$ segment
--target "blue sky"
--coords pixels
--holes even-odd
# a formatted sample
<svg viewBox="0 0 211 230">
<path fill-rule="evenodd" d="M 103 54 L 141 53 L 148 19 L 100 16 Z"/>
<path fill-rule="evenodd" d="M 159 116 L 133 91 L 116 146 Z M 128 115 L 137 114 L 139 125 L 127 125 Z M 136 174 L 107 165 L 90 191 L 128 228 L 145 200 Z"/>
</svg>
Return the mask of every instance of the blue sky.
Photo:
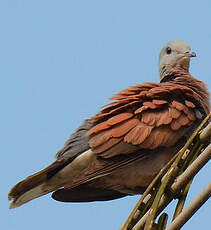
<svg viewBox="0 0 211 230">
<path fill-rule="evenodd" d="M 210 91 L 211 87 L 210 57 L 211 53 L 210 43 L 211 35 L 210 24 L 211 18 L 210 14 L 211 2 L 207 1 L 188 0 L 184 1 L 141 1 L 109 0 L 105 1 L 95 0 L 84 1 L 28 0 L 1 0 L 0 5 L 0 74 L 1 82 L 0 86 L 1 108 L 1 150 L 3 158 L 1 168 L 1 186 L 0 207 L 1 217 L 0 228 L 5 230 L 70 229 L 118 229 L 131 211 L 139 197 L 130 197 L 108 202 L 98 202 L 81 204 L 61 203 L 52 200 L 49 195 L 35 200 L 15 210 L 8 210 L 7 194 L 12 185 L 29 175 L 43 168 L 54 160 L 54 155 L 62 146 L 69 136 L 83 120 L 93 115 L 107 102 L 109 97 L 120 90 L 136 84 L 148 81 L 159 81 L 157 66 L 159 53 L 162 46 L 170 40 L 177 39 L 187 41 L 198 56 L 193 59 L 191 65 L 191 74 L 206 82 Z M 211 207 L 207 202 L 183 229 L 205 229 L 209 222 Z M 187 203 L 210 181 L 211 169 L 207 165 L 194 180 Z"/>
</svg>

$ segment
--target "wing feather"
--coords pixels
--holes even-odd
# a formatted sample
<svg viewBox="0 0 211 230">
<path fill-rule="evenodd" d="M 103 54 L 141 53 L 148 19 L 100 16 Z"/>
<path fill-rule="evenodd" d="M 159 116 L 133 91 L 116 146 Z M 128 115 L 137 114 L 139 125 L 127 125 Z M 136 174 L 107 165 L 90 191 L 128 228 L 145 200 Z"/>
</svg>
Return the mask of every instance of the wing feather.
<svg viewBox="0 0 211 230">
<path fill-rule="evenodd" d="M 185 100 L 186 107 L 187 106 L 190 108 L 195 108 L 195 105 L 191 102 L 187 100 Z"/>
<path fill-rule="evenodd" d="M 106 143 L 105 141 L 102 145 L 96 146 L 98 147 L 93 148 L 94 152 L 98 154 L 101 153 L 102 153 L 114 146 L 122 140 L 122 138 L 113 138 L 109 139 Z"/>
<path fill-rule="evenodd" d="M 109 125 L 112 125 L 110 126 L 117 124 L 121 122 L 129 119 L 129 118 L 133 117 L 133 114 L 131 113 L 122 113 L 120 114 L 119 114 L 110 118 L 111 119 L 107 119 L 109 120 L 107 121 Z"/>
<path fill-rule="evenodd" d="M 190 122 L 190 121 L 186 115 L 184 114 L 183 114 L 178 118 L 178 122 L 179 122 L 181 126 L 185 126 L 190 124 L 193 122 Z"/>
<path fill-rule="evenodd" d="M 169 116 L 175 119 L 178 119 L 181 114 L 181 112 L 175 108 L 170 105 L 169 110 Z"/>
<path fill-rule="evenodd" d="M 154 128 L 151 126 L 149 126 L 143 123 L 144 122 L 140 122 L 124 137 L 124 141 L 128 143 L 130 143 L 134 145 L 136 145 L 140 144 L 149 136 L 151 131 Z"/>
<path fill-rule="evenodd" d="M 134 118 L 135 119 L 131 119 L 123 123 L 118 125 L 113 128 L 112 128 L 110 132 L 111 132 L 112 137 L 119 137 L 123 136 L 129 132 L 132 128 L 136 126 L 139 121 L 138 119 Z"/>
<path fill-rule="evenodd" d="M 179 120 L 173 120 L 171 124 L 171 127 L 172 131 L 177 131 L 181 128 L 181 124 L 177 121 Z"/>
<path fill-rule="evenodd" d="M 95 116 L 91 120 L 95 122 L 95 126 L 89 130 L 87 134 L 90 138 L 89 144 L 93 151 L 102 156 L 108 158 L 118 155 L 131 153 L 138 149 L 155 149 L 161 147 L 170 147 L 174 145 L 182 138 L 186 130 L 190 130 L 190 128 L 193 123 L 197 119 L 195 111 L 196 105 L 194 100 L 195 94 L 192 89 L 185 86 L 178 85 L 171 82 L 155 84 L 145 84 L 136 86 L 122 91 L 111 98 L 117 100 L 111 103 Z"/>
</svg>

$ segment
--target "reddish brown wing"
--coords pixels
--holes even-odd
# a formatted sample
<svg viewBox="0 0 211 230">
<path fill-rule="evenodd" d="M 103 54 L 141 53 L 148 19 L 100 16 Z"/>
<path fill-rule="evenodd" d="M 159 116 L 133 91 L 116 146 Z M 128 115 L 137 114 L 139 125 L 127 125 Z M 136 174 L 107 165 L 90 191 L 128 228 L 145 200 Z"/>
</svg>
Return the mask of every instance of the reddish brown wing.
<svg viewBox="0 0 211 230">
<path fill-rule="evenodd" d="M 194 110 L 196 106 L 195 105 L 194 93 L 190 88 L 172 83 L 160 83 L 156 84 L 152 83 L 147 83 L 126 89 L 113 97 L 116 101 L 109 104 L 98 114 L 91 119 L 96 125 L 86 133 L 91 137 L 89 143 L 90 146 L 94 152 L 105 158 L 109 158 L 121 154 L 129 154 L 141 149 L 155 149 L 159 147 L 169 147 L 174 145 L 187 131 L 196 119 L 197 119 Z"/>
</svg>

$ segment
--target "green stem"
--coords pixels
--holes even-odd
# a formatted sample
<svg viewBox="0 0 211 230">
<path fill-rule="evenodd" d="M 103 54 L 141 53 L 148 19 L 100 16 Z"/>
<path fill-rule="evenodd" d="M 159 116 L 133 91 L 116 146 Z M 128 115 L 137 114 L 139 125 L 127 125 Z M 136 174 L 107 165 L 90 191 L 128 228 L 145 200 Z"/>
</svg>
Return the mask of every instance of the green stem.
<svg viewBox="0 0 211 230">
<path fill-rule="evenodd" d="M 165 213 L 164 213 L 159 217 L 158 221 L 158 225 L 157 230 L 164 230 L 166 227 L 167 221 L 168 219 L 168 215 Z"/>
<path fill-rule="evenodd" d="M 201 151 L 204 145 L 202 143 L 199 147 L 199 141 L 197 141 L 197 142 L 193 147 L 191 151 L 188 156 L 188 157 L 182 166 L 181 174 L 194 160 L 195 160 Z M 184 206 L 185 201 L 189 190 L 192 183 L 192 179 L 186 186 L 178 201 L 176 208 L 174 213 L 173 220 L 181 213 Z"/>
<path fill-rule="evenodd" d="M 192 179 L 186 186 L 183 192 L 183 193 L 179 199 L 177 205 L 173 216 L 173 220 L 182 212 L 186 199 L 187 195 L 191 185 L 192 181 Z"/>
</svg>

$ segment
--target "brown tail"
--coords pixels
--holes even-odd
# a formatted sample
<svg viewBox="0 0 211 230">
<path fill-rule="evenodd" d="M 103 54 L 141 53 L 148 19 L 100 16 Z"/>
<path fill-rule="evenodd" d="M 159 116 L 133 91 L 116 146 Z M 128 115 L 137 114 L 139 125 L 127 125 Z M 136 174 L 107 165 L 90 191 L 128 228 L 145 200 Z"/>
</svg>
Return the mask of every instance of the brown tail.
<svg viewBox="0 0 211 230">
<path fill-rule="evenodd" d="M 70 184 L 71 181 L 76 177 L 94 160 L 95 160 L 96 156 L 91 150 L 89 150 L 76 157 L 72 162 L 71 158 L 69 161 L 65 160 L 61 161 L 56 161 L 41 171 L 35 174 L 28 177 L 24 180 L 16 184 L 10 191 L 8 195 L 8 199 L 12 201 L 9 208 L 14 208 L 19 206 L 33 199 L 51 192 L 63 187 L 66 183 Z"/>
<path fill-rule="evenodd" d="M 8 199 L 13 201 L 12 202 L 9 208 L 14 208 L 19 206 L 28 201 L 45 194 L 52 191 L 50 191 L 46 190 L 45 192 L 42 188 L 43 184 L 47 181 L 53 176 L 60 170 L 64 167 L 65 167 L 67 163 L 56 161 L 44 169 L 30 176 L 16 184 L 10 191 L 8 195 Z"/>
</svg>

